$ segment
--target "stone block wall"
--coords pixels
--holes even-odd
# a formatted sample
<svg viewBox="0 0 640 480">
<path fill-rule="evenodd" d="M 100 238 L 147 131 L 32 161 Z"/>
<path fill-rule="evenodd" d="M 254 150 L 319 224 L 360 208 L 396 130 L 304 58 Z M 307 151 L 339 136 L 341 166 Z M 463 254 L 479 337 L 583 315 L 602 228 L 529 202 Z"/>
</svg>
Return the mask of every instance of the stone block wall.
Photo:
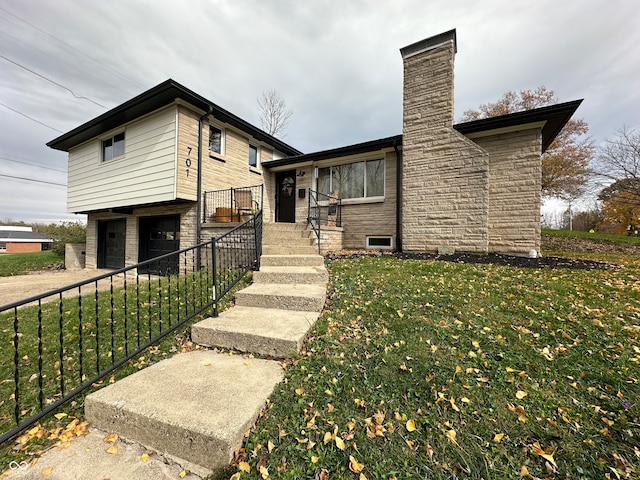
<svg viewBox="0 0 640 480">
<path fill-rule="evenodd" d="M 488 252 L 489 154 L 479 146 L 453 129 L 453 65 L 456 46 L 454 34 L 447 38 L 439 37 L 433 46 L 428 40 L 402 50 L 404 65 L 403 123 L 403 165 L 402 232 L 403 251 L 437 251 L 441 249 L 476 252 Z"/>
<path fill-rule="evenodd" d="M 540 156 L 542 145 L 541 126 L 519 131 L 475 139 L 477 143 L 490 153 L 489 178 L 489 219 L 488 223 L 489 243 L 489 251 L 518 255 L 529 255 L 535 252 L 539 255 L 541 226 L 540 216 L 541 200 L 541 181 L 542 167 Z"/>
</svg>

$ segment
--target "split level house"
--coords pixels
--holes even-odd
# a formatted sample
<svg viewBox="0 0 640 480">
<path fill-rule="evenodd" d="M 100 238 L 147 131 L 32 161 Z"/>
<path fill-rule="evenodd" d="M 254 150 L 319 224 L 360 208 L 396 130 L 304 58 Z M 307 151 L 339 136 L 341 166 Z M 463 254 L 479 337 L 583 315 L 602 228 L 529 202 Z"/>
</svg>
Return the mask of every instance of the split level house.
<svg viewBox="0 0 640 480">
<path fill-rule="evenodd" d="M 229 221 L 242 210 L 262 210 L 265 222 L 308 222 L 310 194 L 322 204 L 340 204 L 340 220 L 334 225 L 323 227 L 322 249 L 390 249 L 411 252 L 494 252 L 519 255 L 538 255 L 540 248 L 541 156 L 582 102 L 575 101 L 477 121 L 454 124 L 454 59 L 456 52 L 456 31 L 452 30 L 400 49 L 404 68 L 402 134 L 318 152 L 304 153 L 268 134 L 171 79 L 47 143 L 52 148 L 68 152 L 68 211 L 88 215 L 86 255 L 87 267 L 116 268 L 131 265 L 160 254 L 191 246 L 206 238 L 203 228 L 213 223 Z M 210 210 L 211 192 L 262 184 L 263 198 L 244 198 L 244 204 Z"/>
</svg>

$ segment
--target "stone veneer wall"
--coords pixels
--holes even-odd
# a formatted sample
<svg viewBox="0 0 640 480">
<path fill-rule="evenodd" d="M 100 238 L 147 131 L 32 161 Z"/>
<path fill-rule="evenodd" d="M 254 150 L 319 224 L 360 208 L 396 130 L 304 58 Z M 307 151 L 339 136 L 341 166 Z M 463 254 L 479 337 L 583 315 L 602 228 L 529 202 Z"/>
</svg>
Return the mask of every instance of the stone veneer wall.
<svg viewBox="0 0 640 480">
<path fill-rule="evenodd" d="M 452 128 L 454 111 L 453 68 L 455 49 L 455 40 L 451 39 L 417 53 L 411 52 L 410 46 L 403 50 L 404 66 L 403 121 L 403 198 L 402 241 L 404 251 L 457 251 L 488 252 L 489 168 L 489 156 L 487 152 Z"/>
<path fill-rule="evenodd" d="M 490 153 L 489 184 L 489 251 L 519 255 L 528 255 L 533 251 L 540 253 L 541 220 L 540 222 L 542 164 L 540 159 L 542 136 L 540 127 L 531 129 L 474 139 L 477 143 Z"/>
</svg>

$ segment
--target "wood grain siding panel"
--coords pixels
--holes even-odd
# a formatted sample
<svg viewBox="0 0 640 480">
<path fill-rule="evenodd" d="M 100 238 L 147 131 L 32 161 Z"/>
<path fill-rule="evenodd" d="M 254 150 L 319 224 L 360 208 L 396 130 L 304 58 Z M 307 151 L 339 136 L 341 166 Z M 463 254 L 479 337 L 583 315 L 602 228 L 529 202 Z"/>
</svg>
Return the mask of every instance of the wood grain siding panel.
<svg viewBox="0 0 640 480">
<path fill-rule="evenodd" d="M 101 162 L 101 139 L 95 139 L 69 151 L 69 157 L 67 206 L 70 212 L 86 212 L 109 208 L 121 207 L 175 200 L 175 188 L 176 110 L 174 106 L 159 111 L 125 126 L 125 157 L 106 162 Z"/>
</svg>

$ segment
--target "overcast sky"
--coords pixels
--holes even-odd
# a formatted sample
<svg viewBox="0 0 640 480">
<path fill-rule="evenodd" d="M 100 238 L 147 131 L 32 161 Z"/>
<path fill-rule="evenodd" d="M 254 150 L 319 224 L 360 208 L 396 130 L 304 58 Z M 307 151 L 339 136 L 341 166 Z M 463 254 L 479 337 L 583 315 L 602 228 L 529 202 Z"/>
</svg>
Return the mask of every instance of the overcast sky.
<svg viewBox="0 0 640 480">
<path fill-rule="evenodd" d="M 259 125 L 256 101 L 263 91 L 276 88 L 294 113 L 284 141 L 306 153 L 371 140 L 401 133 L 402 65 L 399 48 L 456 27 L 458 44 L 455 68 L 456 120 L 467 110 L 498 99 L 504 92 L 546 86 L 562 101 L 585 98 L 576 115 L 587 120 L 595 144 L 613 136 L 624 125 L 635 128 L 640 122 L 640 5 L 632 0 L 537 1 L 491 0 L 396 0 L 392 1 L 340 0 L 208 0 L 190 1 L 146 0 L 0 0 L 0 219 L 46 222 L 85 218 L 66 213 L 66 153 L 48 149 L 45 143 L 171 77 L 175 80 L 249 122 Z"/>
</svg>

